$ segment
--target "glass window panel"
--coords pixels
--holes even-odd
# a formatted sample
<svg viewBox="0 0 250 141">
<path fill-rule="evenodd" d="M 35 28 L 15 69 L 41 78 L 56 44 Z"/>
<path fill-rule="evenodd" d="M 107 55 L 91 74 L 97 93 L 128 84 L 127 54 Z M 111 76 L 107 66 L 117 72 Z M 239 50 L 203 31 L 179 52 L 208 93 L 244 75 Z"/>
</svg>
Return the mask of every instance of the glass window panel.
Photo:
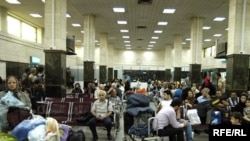
<svg viewBox="0 0 250 141">
<path fill-rule="evenodd" d="M 18 20 L 10 16 L 7 16 L 7 27 L 8 33 L 16 36 L 20 37 L 20 28 L 21 22 Z"/>
<path fill-rule="evenodd" d="M 35 43 L 36 39 L 36 28 L 28 24 L 24 23 L 22 23 L 22 37 L 21 35 L 22 38 L 30 41 L 34 41 Z"/>
</svg>

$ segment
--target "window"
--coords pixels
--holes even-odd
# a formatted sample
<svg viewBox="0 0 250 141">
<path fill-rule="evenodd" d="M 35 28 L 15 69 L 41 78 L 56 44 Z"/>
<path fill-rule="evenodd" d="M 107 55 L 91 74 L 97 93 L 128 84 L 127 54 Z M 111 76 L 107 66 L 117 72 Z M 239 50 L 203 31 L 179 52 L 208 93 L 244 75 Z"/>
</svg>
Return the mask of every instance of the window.
<svg viewBox="0 0 250 141">
<path fill-rule="evenodd" d="M 211 56 L 215 56 L 216 54 L 215 46 L 210 46 L 212 47 L 205 48 L 204 51 L 204 58 L 207 57 Z"/>
<path fill-rule="evenodd" d="M 26 40 L 34 42 L 38 42 L 41 43 L 41 39 L 38 39 L 38 37 L 41 38 L 41 35 L 38 35 L 42 33 L 38 31 L 40 31 L 39 28 L 36 27 L 29 24 L 18 19 L 8 15 L 7 18 L 7 29 L 8 33 L 21 38 Z"/>
</svg>

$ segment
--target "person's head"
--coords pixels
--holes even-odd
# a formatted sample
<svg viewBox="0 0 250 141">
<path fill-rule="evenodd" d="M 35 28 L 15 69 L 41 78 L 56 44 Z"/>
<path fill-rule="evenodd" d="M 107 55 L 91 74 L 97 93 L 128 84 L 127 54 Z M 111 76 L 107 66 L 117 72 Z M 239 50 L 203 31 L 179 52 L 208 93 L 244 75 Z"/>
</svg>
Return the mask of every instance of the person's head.
<svg viewBox="0 0 250 141">
<path fill-rule="evenodd" d="M 182 103 L 183 102 L 179 99 L 175 99 L 171 102 L 170 106 L 172 106 L 175 110 L 176 112 L 178 110 Z"/>
<path fill-rule="evenodd" d="M 222 96 L 222 92 L 219 90 L 217 90 L 216 93 L 216 97 L 218 97 Z"/>
<path fill-rule="evenodd" d="M 81 88 L 80 83 L 75 83 L 75 88 L 80 88 L 80 86 Z"/>
<path fill-rule="evenodd" d="M 244 91 L 242 94 L 241 92 L 240 101 L 241 103 L 245 103 L 247 99 L 247 95 Z"/>
<path fill-rule="evenodd" d="M 11 75 L 12 76 L 8 76 L 6 80 L 6 89 L 11 91 L 16 92 L 19 90 L 19 84 L 18 80 L 15 76 Z"/>
<path fill-rule="evenodd" d="M 193 98 L 194 96 L 194 94 L 192 90 L 188 90 L 188 91 L 187 95 L 188 93 L 187 98 Z"/>
<path fill-rule="evenodd" d="M 34 75 L 37 73 L 36 68 L 31 68 L 30 73 Z"/>
<path fill-rule="evenodd" d="M 235 92 L 231 92 L 230 96 L 232 100 L 233 99 L 236 99 L 237 97 L 237 93 Z"/>
<path fill-rule="evenodd" d="M 172 99 L 172 94 L 170 90 L 165 90 L 163 94 L 163 98 L 164 100 L 168 100 Z"/>
<path fill-rule="evenodd" d="M 240 112 L 232 112 L 230 116 L 230 121 L 232 125 L 240 125 L 242 121 L 243 116 L 242 115 Z"/>
<path fill-rule="evenodd" d="M 116 97 L 117 95 L 117 91 L 114 89 L 112 89 L 110 93 L 111 98 L 112 97 Z"/>
<path fill-rule="evenodd" d="M 100 90 L 98 94 L 99 99 L 100 101 L 104 101 L 106 97 L 106 92 L 104 90 Z"/>
<path fill-rule="evenodd" d="M 99 84 L 98 88 L 101 90 L 104 90 L 105 88 L 103 84 Z"/>
<path fill-rule="evenodd" d="M 26 68 L 25 71 L 26 74 L 29 74 L 30 72 L 30 68 Z"/>
<path fill-rule="evenodd" d="M 203 97 L 208 97 L 209 95 L 210 89 L 208 88 L 204 88 L 203 87 L 202 92 Z"/>
<path fill-rule="evenodd" d="M 216 75 L 217 79 L 221 78 L 221 73 L 217 72 Z"/>
<path fill-rule="evenodd" d="M 245 105 L 246 103 L 246 107 L 250 107 L 250 98 L 247 98 Z"/>
</svg>

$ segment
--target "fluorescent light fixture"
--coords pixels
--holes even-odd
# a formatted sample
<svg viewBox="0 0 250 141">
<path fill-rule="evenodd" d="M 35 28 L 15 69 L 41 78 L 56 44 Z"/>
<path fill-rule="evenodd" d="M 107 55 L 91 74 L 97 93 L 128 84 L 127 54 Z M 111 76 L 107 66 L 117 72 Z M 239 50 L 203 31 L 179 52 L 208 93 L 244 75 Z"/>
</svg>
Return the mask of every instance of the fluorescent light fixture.
<svg viewBox="0 0 250 141">
<path fill-rule="evenodd" d="M 127 24 L 127 21 L 117 21 L 118 24 Z"/>
<path fill-rule="evenodd" d="M 22 4 L 17 0 L 4 0 L 8 3 L 13 4 Z"/>
<path fill-rule="evenodd" d="M 212 40 L 210 39 L 204 39 L 205 42 L 210 42 Z"/>
<path fill-rule="evenodd" d="M 216 17 L 215 16 L 214 21 L 223 21 L 227 18 L 223 17 Z"/>
<path fill-rule="evenodd" d="M 153 36 L 152 39 L 159 39 L 159 37 L 155 36 Z"/>
<path fill-rule="evenodd" d="M 125 8 L 119 7 L 114 7 L 113 10 L 114 12 L 119 13 L 124 13 L 125 12 Z"/>
<path fill-rule="evenodd" d="M 154 47 L 154 45 L 148 45 L 148 47 Z"/>
<path fill-rule="evenodd" d="M 81 31 L 81 33 L 84 33 L 84 31 Z"/>
<path fill-rule="evenodd" d="M 168 23 L 169 22 L 160 21 L 156 24 L 159 25 L 167 25 Z"/>
<path fill-rule="evenodd" d="M 100 44 L 98 43 L 95 45 L 100 46 Z"/>
<path fill-rule="evenodd" d="M 39 14 L 33 13 L 29 15 L 36 18 L 40 18 L 43 17 Z"/>
<path fill-rule="evenodd" d="M 151 50 L 153 48 L 148 48 L 146 49 Z"/>
<path fill-rule="evenodd" d="M 81 25 L 77 23 L 73 23 L 72 26 L 75 27 L 81 27 Z"/>
<path fill-rule="evenodd" d="M 40 0 L 44 3 L 45 3 L 45 0 Z"/>
<path fill-rule="evenodd" d="M 186 43 L 187 42 L 182 42 L 182 45 L 185 45 Z"/>
<path fill-rule="evenodd" d="M 95 40 L 96 43 L 100 41 L 96 40 Z"/>
<path fill-rule="evenodd" d="M 66 16 L 68 18 L 72 17 L 71 16 L 71 15 L 67 13 Z"/>
<path fill-rule="evenodd" d="M 224 29 L 228 31 L 230 29 L 228 28 Z"/>
<path fill-rule="evenodd" d="M 164 31 L 160 30 L 155 30 L 154 33 L 162 33 Z"/>
<path fill-rule="evenodd" d="M 165 14 L 171 14 L 175 13 L 175 10 L 177 9 L 164 9 L 163 12 Z"/>
<path fill-rule="evenodd" d="M 212 36 L 218 37 L 222 36 L 222 34 L 215 34 Z"/>
<path fill-rule="evenodd" d="M 157 41 L 151 41 L 148 43 L 153 44 L 157 43 L 155 42 Z"/>
<path fill-rule="evenodd" d="M 132 48 L 125 48 L 129 50 Z"/>
<path fill-rule="evenodd" d="M 132 46 L 129 44 L 124 45 L 127 47 L 128 47 Z"/>
<path fill-rule="evenodd" d="M 204 31 L 205 30 L 208 30 L 212 28 L 209 26 L 203 26 Z"/>
<path fill-rule="evenodd" d="M 130 32 L 126 29 L 121 29 L 120 32 L 124 32 L 125 33 Z"/>
<path fill-rule="evenodd" d="M 131 37 L 127 36 L 122 36 L 122 38 L 127 38 L 127 39 Z"/>
<path fill-rule="evenodd" d="M 189 38 L 184 39 L 187 41 L 191 41 L 191 39 Z"/>
<path fill-rule="evenodd" d="M 125 41 L 123 42 L 125 43 L 129 43 L 131 42 L 127 40 Z"/>
</svg>

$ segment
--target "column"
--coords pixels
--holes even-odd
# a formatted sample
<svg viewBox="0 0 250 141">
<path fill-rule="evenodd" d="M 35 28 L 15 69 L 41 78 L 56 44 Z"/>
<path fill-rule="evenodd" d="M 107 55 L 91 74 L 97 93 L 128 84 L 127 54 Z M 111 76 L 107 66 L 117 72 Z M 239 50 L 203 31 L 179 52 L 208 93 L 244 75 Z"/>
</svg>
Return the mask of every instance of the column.
<svg viewBox="0 0 250 141">
<path fill-rule="evenodd" d="M 174 62 L 173 60 L 174 64 L 174 75 L 173 80 L 175 81 L 179 81 L 180 83 L 181 79 L 181 75 L 182 59 L 182 35 L 175 35 L 174 40 Z"/>
<path fill-rule="evenodd" d="M 246 91 L 249 84 L 249 61 L 250 47 L 249 49 L 250 43 L 249 39 L 250 33 L 250 1 L 244 0 L 230 0 L 229 4 L 229 8 L 228 27 L 229 28 L 228 33 L 228 44 L 227 53 L 226 84 L 226 92 L 229 93 L 232 91 L 236 91 L 239 95 L 242 91 Z"/>
<path fill-rule="evenodd" d="M 114 61 L 114 49 L 113 44 L 109 43 L 111 44 L 108 44 L 108 79 L 109 81 L 113 80 L 113 79 L 118 77 L 117 70 L 115 70 L 115 73 L 113 67 L 114 63 L 113 59 Z"/>
<path fill-rule="evenodd" d="M 4 7 L 0 6 L 0 29 L 1 33 L 6 34 L 7 32 L 7 9 Z"/>
<path fill-rule="evenodd" d="M 165 48 L 165 69 L 166 67 L 165 74 L 165 80 L 168 81 L 172 81 L 171 70 L 171 69 L 173 66 L 172 52 L 173 48 L 171 45 L 167 45 Z"/>
<path fill-rule="evenodd" d="M 95 16 L 93 15 L 85 15 L 83 16 L 84 32 L 84 39 L 83 37 L 84 45 L 84 81 L 84 87 L 87 87 L 88 83 L 92 83 L 94 80 L 94 65 L 95 47 L 95 25 L 94 27 L 95 20 Z"/>
<path fill-rule="evenodd" d="M 100 67 L 99 75 L 99 79 L 101 83 L 107 81 L 107 66 L 108 60 L 107 62 L 108 56 L 108 49 L 107 38 L 107 34 L 105 33 L 101 33 L 100 36 L 100 64 L 99 69 Z"/>
<path fill-rule="evenodd" d="M 191 40 L 190 44 L 191 54 L 191 64 L 189 65 L 190 69 L 190 75 L 189 77 L 191 84 L 194 83 L 200 83 L 201 81 L 201 63 L 202 58 L 201 54 L 202 50 L 203 34 L 203 28 L 202 30 L 203 24 L 203 18 L 199 17 L 195 17 L 190 20 L 192 20 L 191 29 Z"/>
<path fill-rule="evenodd" d="M 46 95 L 52 97 L 64 97 L 66 94 L 66 8 L 67 4 L 66 0 L 62 0 L 58 1 L 46 1 L 45 8 L 45 28 L 44 41 L 45 51 L 44 49 L 45 55 L 45 83 Z"/>
</svg>

